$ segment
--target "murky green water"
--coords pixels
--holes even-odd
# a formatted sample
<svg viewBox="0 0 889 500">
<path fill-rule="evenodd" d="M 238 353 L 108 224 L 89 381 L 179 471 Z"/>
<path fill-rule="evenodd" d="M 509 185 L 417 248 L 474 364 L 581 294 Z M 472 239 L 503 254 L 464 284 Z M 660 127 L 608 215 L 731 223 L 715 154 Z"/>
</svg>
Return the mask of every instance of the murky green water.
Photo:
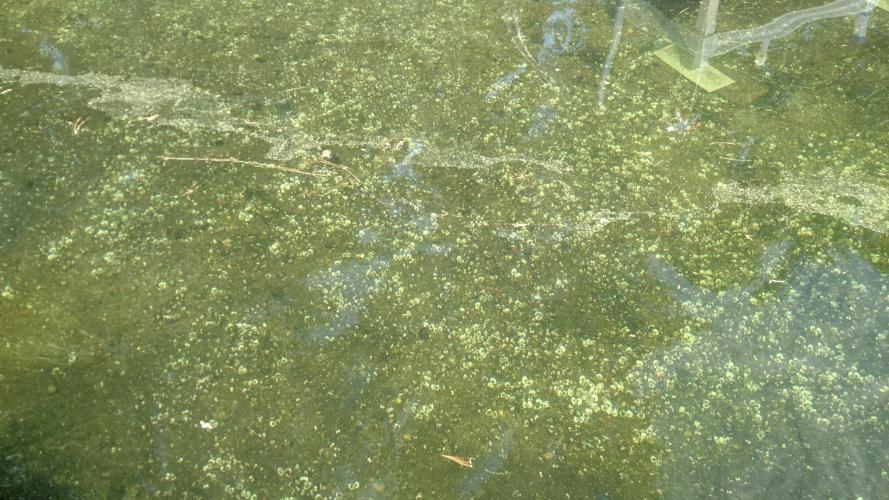
<svg viewBox="0 0 889 500">
<path fill-rule="evenodd" d="M 766 69 L 755 68 L 752 49 L 721 56 L 712 63 L 736 82 L 714 94 L 704 92 L 651 55 L 667 43 L 655 33 L 625 24 L 602 111 L 596 108 L 600 77 L 615 28 L 611 10 L 595 1 L 137 2 L 7 1 L 0 29 L 0 498 L 511 498 L 888 498 L 889 483 L 889 11 L 874 10 L 865 44 L 850 43 L 851 19 L 818 21 L 771 45 Z M 754 1 L 726 8 L 721 24 L 743 27 L 765 16 Z M 685 24 L 694 23 L 695 2 L 662 2 L 663 10 Z M 823 3 L 799 0 L 776 12 Z M 467 468 L 442 455 L 472 461 Z"/>
</svg>

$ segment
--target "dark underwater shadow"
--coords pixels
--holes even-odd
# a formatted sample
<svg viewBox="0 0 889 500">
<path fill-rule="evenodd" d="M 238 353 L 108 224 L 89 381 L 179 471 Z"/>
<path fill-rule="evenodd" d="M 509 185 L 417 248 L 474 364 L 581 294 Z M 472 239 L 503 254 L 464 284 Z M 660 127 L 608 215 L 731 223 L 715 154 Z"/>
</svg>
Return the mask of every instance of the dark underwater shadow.
<svg viewBox="0 0 889 500">
<path fill-rule="evenodd" d="M 75 499 L 77 497 L 68 491 L 53 484 L 46 478 L 40 475 L 32 473 L 18 461 L 18 455 L 7 449 L 0 449 L 0 500 L 28 500 L 32 499 L 39 500 Z"/>
</svg>

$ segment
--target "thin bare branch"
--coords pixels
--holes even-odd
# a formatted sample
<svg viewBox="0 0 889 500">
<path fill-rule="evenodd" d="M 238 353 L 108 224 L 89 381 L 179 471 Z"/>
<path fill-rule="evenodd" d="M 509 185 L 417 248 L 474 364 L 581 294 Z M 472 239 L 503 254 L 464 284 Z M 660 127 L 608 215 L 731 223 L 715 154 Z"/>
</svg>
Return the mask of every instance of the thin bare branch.
<svg viewBox="0 0 889 500">
<path fill-rule="evenodd" d="M 164 161 L 185 161 L 225 163 L 244 165 L 257 168 L 276 170 L 310 176 L 316 177 L 320 177 L 323 175 L 277 164 L 257 162 L 253 161 L 241 160 L 233 158 L 218 158 L 196 157 L 182 157 L 160 156 L 158 158 Z"/>
</svg>

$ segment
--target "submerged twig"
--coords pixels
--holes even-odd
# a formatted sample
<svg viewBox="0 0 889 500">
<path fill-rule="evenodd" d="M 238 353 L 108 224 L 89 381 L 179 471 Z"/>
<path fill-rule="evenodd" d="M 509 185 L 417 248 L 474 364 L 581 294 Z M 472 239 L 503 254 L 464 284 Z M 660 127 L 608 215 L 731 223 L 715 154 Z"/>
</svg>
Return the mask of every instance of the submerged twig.
<svg viewBox="0 0 889 500">
<path fill-rule="evenodd" d="M 520 46 L 519 50 L 532 64 L 536 65 L 537 61 L 530 52 L 525 43 L 523 34 L 521 29 L 519 16 L 517 14 L 513 14 L 513 21 L 515 26 L 516 34 L 516 40 L 519 42 Z"/>
<path fill-rule="evenodd" d="M 600 78 L 600 85 L 597 100 L 597 111 L 602 112 L 604 110 L 606 95 L 606 89 L 610 82 L 610 74 L 620 43 L 622 31 L 626 1 L 622 0 L 618 6 L 615 13 L 615 24 L 612 42 L 604 62 Z"/>
<path fill-rule="evenodd" d="M 516 45 L 521 55 L 525 57 L 531 64 L 532 69 L 536 69 L 546 78 L 552 82 L 552 78 L 550 74 L 542 68 L 539 60 L 533 56 L 525 42 L 525 38 L 521 29 L 520 19 L 519 15 L 514 13 L 513 16 L 513 20 L 516 34 L 514 38 L 514 43 L 518 42 Z"/>
<path fill-rule="evenodd" d="M 158 158 L 164 161 L 200 161 L 222 163 L 230 163 L 250 166 L 256 168 L 270 169 L 317 177 L 323 176 L 320 174 L 314 173 L 298 169 L 277 164 L 257 162 L 253 161 L 241 160 L 233 158 L 218 158 L 196 157 L 181 157 L 159 156 Z"/>
<path fill-rule="evenodd" d="M 330 161 L 323 158 L 317 158 L 316 160 L 323 164 L 331 166 L 343 170 L 359 182 L 362 180 L 350 170 L 347 166 Z"/>
</svg>

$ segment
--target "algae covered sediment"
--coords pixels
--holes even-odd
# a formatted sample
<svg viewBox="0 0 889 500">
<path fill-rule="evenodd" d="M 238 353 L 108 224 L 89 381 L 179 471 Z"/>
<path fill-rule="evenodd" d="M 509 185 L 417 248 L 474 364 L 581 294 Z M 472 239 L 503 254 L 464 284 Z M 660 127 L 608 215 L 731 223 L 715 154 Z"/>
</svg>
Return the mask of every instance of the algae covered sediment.
<svg viewBox="0 0 889 500">
<path fill-rule="evenodd" d="M 0 28 L 0 395 L 0 487 L 64 497 L 495 497 L 511 495 L 617 498 L 791 495 L 879 498 L 889 490 L 887 431 L 887 193 L 882 60 L 889 16 L 873 15 L 868 45 L 847 47 L 845 24 L 825 22 L 771 49 L 769 69 L 757 72 L 749 55 L 732 53 L 717 62 L 738 81 L 715 95 L 702 93 L 649 55 L 663 41 L 627 25 L 613 70 L 604 112 L 595 110 L 600 70 L 614 28 L 607 10 L 595 2 L 390 2 L 109 7 L 105 2 L 70 2 L 63 17 L 41 2 L 15 2 Z M 464 469 L 441 454 L 474 460 Z"/>
</svg>

